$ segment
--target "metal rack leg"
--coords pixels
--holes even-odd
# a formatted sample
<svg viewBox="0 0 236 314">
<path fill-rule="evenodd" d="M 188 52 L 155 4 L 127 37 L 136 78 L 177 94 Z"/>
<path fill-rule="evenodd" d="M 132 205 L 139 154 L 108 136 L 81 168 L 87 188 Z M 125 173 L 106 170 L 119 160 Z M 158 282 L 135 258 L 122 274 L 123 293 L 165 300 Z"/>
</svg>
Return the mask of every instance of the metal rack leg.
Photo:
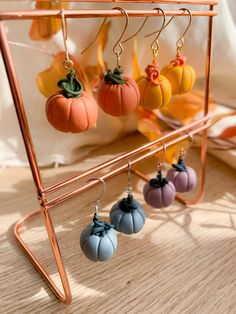
<svg viewBox="0 0 236 314">
<path fill-rule="evenodd" d="M 18 221 L 15 225 L 14 230 L 14 234 L 18 242 L 33 264 L 42 276 L 59 300 L 66 304 L 70 304 L 72 301 L 71 289 L 70 288 L 63 261 L 60 251 L 57 239 L 49 211 L 44 208 L 32 212 Z M 24 224 L 31 219 L 36 216 L 41 214 L 42 213 L 44 221 L 47 231 L 49 240 L 51 245 L 54 258 L 61 281 L 63 287 L 64 293 L 60 291 L 60 290 L 52 279 L 43 265 L 34 254 L 27 244 L 22 238 L 20 234 L 20 230 L 23 224 Z"/>
</svg>

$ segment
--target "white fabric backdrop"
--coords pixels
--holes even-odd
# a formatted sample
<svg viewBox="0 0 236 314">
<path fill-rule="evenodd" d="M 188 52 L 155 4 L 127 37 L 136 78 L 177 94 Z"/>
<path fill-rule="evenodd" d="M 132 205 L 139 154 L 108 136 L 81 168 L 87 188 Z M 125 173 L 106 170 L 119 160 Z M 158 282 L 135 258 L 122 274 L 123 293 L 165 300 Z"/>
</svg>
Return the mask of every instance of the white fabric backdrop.
<svg viewBox="0 0 236 314">
<path fill-rule="evenodd" d="M 22 47 L 12 46 L 13 57 L 17 72 L 36 151 L 40 165 L 47 165 L 55 162 L 62 163 L 70 163 L 78 159 L 94 145 L 105 144 L 126 133 L 135 129 L 136 123 L 134 116 L 130 115 L 126 117 L 118 118 L 111 117 L 100 111 L 97 127 L 81 134 L 66 134 L 58 132 L 49 125 L 45 117 L 44 106 L 46 99 L 39 92 L 36 87 L 35 80 L 37 74 L 50 66 L 52 60 L 50 56 Z M 236 2 L 231 0 L 221 2 L 216 8 L 220 14 L 215 19 L 213 53 L 212 80 L 212 91 L 218 102 L 227 103 L 235 106 L 236 92 L 236 80 L 235 76 L 236 64 Z M 9 165 L 25 165 L 27 161 L 14 110 L 2 59 L 0 65 L 1 74 L 0 89 L 0 166 Z M 101 24 L 102 19 L 76 20 L 70 19 L 68 23 L 69 43 L 70 51 L 77 56 L 82 64 L 95 64 L 96 45 L 84 56 L 79 56 L 80 52 L 93 37 Z M 189 31 L 185 38 L 184 53 L 187 57 L 188 62 L 196 69 L 197 77 L 200 83 L 204 75 L 204 67 L 206 43 L 207 21 L 205 17 L 198 18 L 194 17 Z M 28 34 L 31 23 L 30 21 L 12 21 L 7 23 L 9 40 L 24 43 L 36 47 L 43 47 L 55 53 L 63 49 L 62 36 L 60 32 L 50 41 L 45 43 L 30 41 Z M 159 58 L 160 68 L 168 63 L 175 56 L 175 42 L 185 27 L 188 20 L 179 17 L 168 26 L 161 36 L 160 41 L 161 46 Z M 151 61 L 150 38 L 144 40 L 143 35 L 153 31 L 159 27 L 161 20 L 153 18 L 148 21 L 139 37 L 140 42 L 139 53 L 139 59 L 143 68 Z M 124 19 L 114 19 L 110 33 L 110 40 L 104 54 L 105 59 L 112 68 L 115 64 L 115 56 L 111 53 L 112 45 L 118 37 L 124 24 Z M 126 73 L 132 75 L 131 60 L 132 41 L 125 46 L 125 51 L 122 56 L 121 63 Z M 18 3 L 14 2 L 0 3 L 1 8 L 16 9 L 32 8 L 32 2 Z M 71 6 L 82 8 L 104 8 L 113 7 L 114 4 L 77 4 Z M 132 18 L 126 36 L 136 31 L 142 21 L 140 18 Z M 139 4 L 140 8 L 155 8 L 155 4 Z M 137 8 L 137 4 L 121 4 L 125 8 Z M 175 6 L 179 8 L 183 6 Z"/>
</svg>

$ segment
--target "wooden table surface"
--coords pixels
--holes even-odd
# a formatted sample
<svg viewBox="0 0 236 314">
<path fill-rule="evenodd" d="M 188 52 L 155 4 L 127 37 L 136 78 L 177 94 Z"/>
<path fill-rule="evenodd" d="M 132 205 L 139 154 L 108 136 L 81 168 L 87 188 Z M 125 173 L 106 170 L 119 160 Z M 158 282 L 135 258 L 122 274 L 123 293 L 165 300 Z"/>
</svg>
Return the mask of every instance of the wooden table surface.
<svg viewBox="0 0 236 314">
<path fill-rule="evenodd" d="M 186 207 L 175 201 L 171 207 L 161 210 L 155 210 L 144 204 L 142 193 L 144 181 L 133 175 L 134 195 L 144 206 L 148 216 L 145 226 L 141 232 L 130 236 L 118 234 L 118 250 L 112 260 L 102 263 L 94 263 L 87 260 L 80 250 L 79 241 L 81 231 L 91 220 L 94 210 L 87 205 L 97 197 L 101 188 L 99 186 L 68 201 L 52 210 L 52 215 L 72 289 L 73 301 L 72 305 L 63 305 L 56 298 L 18 246 L 13 236 L 13 226 L 16 221 L 30 211 L 38 208 L 34 187 L 29 169 L 23 168 L 9 168 L 0 171 L 0 216 L 0 280 L 1 284 L 0 297 L 0 313 L 92 313 L 148 313 L 174 313 L 221 314 L 236 313 L 236 172 L 215 158 L 208 156 L 207 163 L 207 178 L 205 198 L 201 204 Z M 141 135 L 133 134 L 106 147 L 98 149 L 75 165 L 42 170 L 44 181 L 51 184 L 113 157 L 146 141 Z M 45 230 L 39 217 L 26 226 L 23 235 L 35 253 L 47 267 L 53 278 L 59 282 Z M 110 207 L 119 199 L 125 196 L 124 190 L 127 184 L 127 175 L 122 174 L 107 182 L 107 192 L 102 201 L 101 218 L 108 219 Z M 137 167 L 150 175 L 155 173 L 156 161 L 152 158 Z M 199 165 L 199 149 L 192 149 L 187 158 L 188 164 L 197 169 Z M 106 168 L 103 173 L 110 170 Z"/>
</svg>

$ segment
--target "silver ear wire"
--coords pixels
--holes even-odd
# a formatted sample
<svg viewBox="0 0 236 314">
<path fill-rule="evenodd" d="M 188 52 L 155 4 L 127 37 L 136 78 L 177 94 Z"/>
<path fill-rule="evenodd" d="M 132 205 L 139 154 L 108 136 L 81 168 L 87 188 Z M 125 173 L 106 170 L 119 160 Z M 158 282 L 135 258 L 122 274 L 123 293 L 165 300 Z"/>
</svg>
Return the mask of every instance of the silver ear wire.
<svg viewBox="0 0 236 314">
<path fill-rule="evenodd" d="M 131 174 L 131 163 L 129 159 L 128 164 L 128 183 L 127 192 L 130 196 L 132 194 L 132 190 L 134 189 L 132 189 Z"/>
<path fill-rule="evenodd" d="M 103 185 L 103 190 L 99 196 L 96 200 L 90 203 L 94 208 L 95 210 L 95 212 L 98 216 L 98 212 L 100 208 L 100 200 L 103 196 L 106 191 L 106 184 L 104 180 L 100 178 L 92 178 L 88 180 L 87 181 L 87 182 L 94 181 L 100 181 Z"/>
</svg>

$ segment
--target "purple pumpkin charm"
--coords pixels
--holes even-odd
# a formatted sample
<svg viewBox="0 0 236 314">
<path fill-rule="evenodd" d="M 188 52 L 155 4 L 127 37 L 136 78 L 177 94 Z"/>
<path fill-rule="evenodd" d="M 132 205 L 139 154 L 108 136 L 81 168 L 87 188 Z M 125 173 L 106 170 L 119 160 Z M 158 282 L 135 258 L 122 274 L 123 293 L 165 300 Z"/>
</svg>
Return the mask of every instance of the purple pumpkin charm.
<svg viewBox="0 0 236 314">
<path fill-rule="evenodd" d="M 180 156 L 177 164 L 172 164 L 173 168 L 168 171 L 167 174 L 167 179 L 171 181 L 174 185 L 176 190 L 176 192 L 187 192 L 191 190 L 196 186 L 197 182 L 197 177 L 196 173 L 194 169 L 190 167 L 186 167 L 186 166 L 182 157 L 183 156 Z"/>
<path fill-rule="evenodd" d="M 156 178 L 151 179 L 148 183 L 146 183 L 143 189 L 143 192 L 144 198 L 147 204 L 155 208 L 159 208 L 168 207 L 173 201 L 175 197 L 176 193 L 175 187 L 174 187 L 173 183 L 168 180 L 164 177 L 162 175 L 161 169 L 157 174 Z"/>
</svg>

